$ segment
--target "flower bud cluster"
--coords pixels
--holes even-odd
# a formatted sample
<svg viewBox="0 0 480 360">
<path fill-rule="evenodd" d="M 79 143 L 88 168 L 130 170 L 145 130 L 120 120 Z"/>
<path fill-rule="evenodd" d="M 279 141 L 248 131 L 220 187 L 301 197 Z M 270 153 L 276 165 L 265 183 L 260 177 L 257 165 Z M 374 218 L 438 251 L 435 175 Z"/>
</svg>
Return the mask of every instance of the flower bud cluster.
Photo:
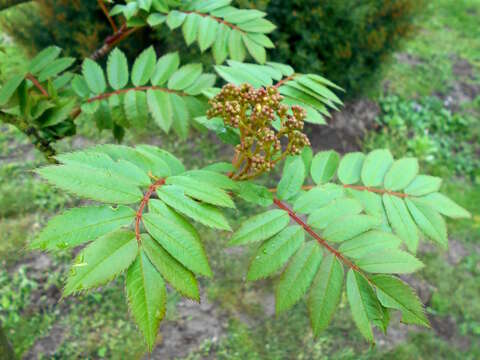
<svg viewBox="0 0 480 360">
<path fill-rule="evenodd" d="M 239 129 L 241 143 L 236 146 L 236 159 L 243 159 L 237 166 L 243 178 L 248 178 L 252 173 L 256 175 L 271 170 L 277 161 L 288 155 L 299 154 L 304 147 L 311 145 L 303 130 L 306 113 L 304 109 L 296 105 L 289 107 L 282 104 L 283 97 L 275 86 L 257 89 L 248 84 L 237 86 L 227 83 L 216 96 L 209 101 L 210 108 L 207 112 L 207 118 L 221 117 L 227 126 Z M 280 128 L 276 131 L 273 126 L 273 121 L 279 121 Z M 282 151 L 282 138 L 284 145 Z"/>
</svg>

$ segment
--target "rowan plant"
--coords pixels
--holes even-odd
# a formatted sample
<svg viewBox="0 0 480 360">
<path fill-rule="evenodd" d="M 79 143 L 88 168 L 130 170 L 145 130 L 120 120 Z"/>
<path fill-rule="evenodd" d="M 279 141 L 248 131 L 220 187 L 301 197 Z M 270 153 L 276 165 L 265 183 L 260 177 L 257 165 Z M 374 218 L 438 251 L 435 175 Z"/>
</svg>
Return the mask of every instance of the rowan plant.
<svg viewBox="0 0 480 360">
<path fill-rule="evenodd" d="M 467 218 L 470 213 L 439 192 L 442 179 L 420 173 L 417 159 L 409 157 L 394 160 L 388 149 L 378 149 L 366 154 L 355 152 L 341 156 L 333 150 L 313 153 L 304 130 L 304 123 L 320 125 L 342 103 L 335 93 L 339 88 L 321 75 L 297 73 L 288 65 L 267 61 L 266 48 L 274 47 L 267 35 L 275 28 L 262 11 L 234 9 L 228 0 L 189 1 L 164 0 L 99 3 L 112 27 L 113 35 L 78 67 L 75 59 L 61 56 L 61 50 L 53 45 L 36 56 L 22 73 L 14 75 L 0 90 L 0 108 L 4 120 L 24 131 L 53 164 L 37 169 L 37 173 L 55 187 L 94 202 L 53 217 L 29 247 L 49 252 L 82 247 L 71 267 L 63 292 L 64 297 L 96 289 L 125 273 L 125 289 L 129 310 L 144 336 L 149 352 L 153 349 L 166 307 L 167 283 L 186 298 L 201 301 L 197 277 L 214 277 L 196 225 L 208 226 L 229 238 L 229 246 L 257 246 L 245 276 L 247 282 L 275 276 L 276 313 L 285 312 L 305 297 L 314 334 L 317 335 L 329 325 L 345 290 L 354 323 L 369 342 L 374 343 L 373 325 L 386 333 L 393 310 L 402 312 L 402 323 L 430 326 L 417 294 L 397 275 L 417 272 L 425 265 L 415 256 L 420 239 L 429 239 L 445 249 L 449 245 L 444 217 Z M 201 169 L 187 169 L 175 155 L 155 146 L 139 145 L 132 147 L 116 144 L 98 145 L 80 151 L 56 154 L 54 141 L 74 134 L 79 115 L 92 122 L 100 129 L 110 129 L 119 141 L 127 129 L 157 124 L 164 132 L 187 138 L 190 127 L 207 129 L 235 148 L 232 162 L 215 162 Z M 215 73 L 204 73 L 201 63 L 182 64 L 178 52 L 158 56 L 152 46 L 146 49 L 130 64 L 120 49 L 121 41 L 140 28 L 162 31 L 166 27 L 173 31 L 180 27 L 188 46 L 196 42 L 202 51 L 212 49 Z M 259 213 L 247 219 L 233 231 L 224 212 L 235 207 L 239 200 L 257 204 Z M 269 176 L 274 167 L 282 167 L 282 176 L 275 189 L 264 188 L 256 178 Z M 106 71 L 96 61 L 107 56 Z"/>
</svg>

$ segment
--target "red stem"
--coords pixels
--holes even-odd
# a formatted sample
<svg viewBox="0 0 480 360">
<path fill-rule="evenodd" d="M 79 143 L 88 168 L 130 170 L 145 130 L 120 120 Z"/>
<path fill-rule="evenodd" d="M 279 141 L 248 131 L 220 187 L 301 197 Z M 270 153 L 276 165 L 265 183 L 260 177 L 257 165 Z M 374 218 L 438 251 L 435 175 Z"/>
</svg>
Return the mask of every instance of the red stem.
<svg viewBox="0 0 480 360">
<path fill-rule="evenodd" d="M 281 80 L 273 86 L 276 88 L 278 88 L 287 82 L 292 80 L 299 74 L 295 74 L 295 73 Z"/>
<path fill-rule="evenodd" d="M 159 179 L 149 187 L 142 200 L 136 214 L 135 221 L 135 233 L 138 245 L 140 246 L 141 244 L 140 223 L 142 220 L 143 211 L 145 207 L 148 203 L 152 195 L 158 187 L 159 187 L 165 184 L 165 179 Z"/>
<path fill-rule="evenodd" d="M 376 193 L 381 194 L 387 194 L 395 196 L 402 198 L 406 198 L 410 196 L 409 195 L 404 193 L 389 191 L 389 190 L 380 189 L 369 187 L 364 186 L 348 185 L 343 185 L 344 188 L 348 188 L 357 190 L 362 191 L 367 191 Z M 311 185 L 307 186 L 302 186 L 302 190 L 310 190 L 316 187 L 316 185 Z M 277 192 L 277 188 L 272 188 L 274 189 L 269 189 L 270 192 L 275 193 Z"/>
<path fill-rule="evenodd" d="M 158 90 L 170 93 L 174 93 L 181 96 L 185 96 L 186 94 L 185 93 L 157 86 L 139 86 L 139 87 L 124 89 L 117 90 L 109 93 L 106 93 L 98 95 L 87 100 L 88 103 L 108 98 L 114 95 L 116 95 L 124 93 L 131 91 L 139 91 L 154 90 Z"/>
<path fill-rule="evenodd" d="M 297 216 L 295 212 L 291 210 L 288 206 L 279 200 L 280 199 L 275 198 L 274 201 L 275 205 L 281 209 L 287 211 L 291 219 L 301 226 L 302 226 L 305 231 L 315 239 L 316 239 L 318 243 L 324 247 L 346 265 L 356 271 L 363 273 L 361 269 L 356 265 L 346 258 L 338 251 L 332 247 L 323 239 L 308 225 L 301 219 Z"/>
<path fill-rule="evenodd" d="M 112 18 L 109 14 L 107 7 L 105 5 L 103 0 L 98 0 L 98 3 L 102 11 L 107 18 L 114 32 L 117 32 L 118 30 L 116 25 Z"/>
<path fill-rule="evenodd" d="M 49 97 L 49 94 L 36 78 L 31 74 L 27 74 L 26 77 L 26 79 L 30 80 L 34 85 L 44 96 Z"/>
</svg>

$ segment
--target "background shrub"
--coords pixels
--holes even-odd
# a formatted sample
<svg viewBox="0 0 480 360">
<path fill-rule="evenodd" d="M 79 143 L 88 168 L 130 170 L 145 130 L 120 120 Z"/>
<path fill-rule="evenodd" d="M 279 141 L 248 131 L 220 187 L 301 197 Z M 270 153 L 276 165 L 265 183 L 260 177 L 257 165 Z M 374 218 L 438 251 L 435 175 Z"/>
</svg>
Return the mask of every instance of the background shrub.
<svg viewBox="0 0 480 360">
<path fill-rule="evenodd" d="M 322 73 L 347 90 L 347 95 L 350 96 L 364 88 L 372 78 L 374 71 L 379 65 L 398 45 L 400 39 L 408 34 L 412 29 L 413 16 L 420 6 L 421 1 L 411 0 L 305 0 L 286 1 L 282 0 L 270 0 L 267 10 L 270 18 L 281 30 L 272 34 L 277 47 L 272 53 L 274 58 L 290 64 L 299 71 Z"/>
<path fill-rule="evenodd" d="M 237 6 L 256 8 L 266 11 L 270 19 L 279 26 L 272 36 L 277 48 L 269 54 L 277 61 L 290 64 L 300 72 L 321 73 L 346 89 L 348 96 L 352 96 L 371 82 L 375 70 L 390 53 L 397 48 L 400 39 L 410 32 L 414 14 L 421 0 L 288 0 L 237 0 L 232 3 Z M 96 0 L 40 0 L 36 6 L 23 6 L 21 12 L 13 12 L 4 22 L 9 33 L 16 40 L 37 50 L 53 43 L 65 49 L 68 55 L 87 56 L 112 32 L 103 14 L 99 9 Z M 149 31 L 139 32 L 135 39 L 123 44 L 121 48 L 134 55 L 154 38 L 158 53 L 164 53 L 171 49 L 186 50 L 180 31 L 171 32 L 165 28 L 155 34 Z M 196 46 L 192 46 L 187 50 L 189 54 L 183 58 L 188 61 L 193 58 L 198 60 L 200 53 Z"/>
</svg>

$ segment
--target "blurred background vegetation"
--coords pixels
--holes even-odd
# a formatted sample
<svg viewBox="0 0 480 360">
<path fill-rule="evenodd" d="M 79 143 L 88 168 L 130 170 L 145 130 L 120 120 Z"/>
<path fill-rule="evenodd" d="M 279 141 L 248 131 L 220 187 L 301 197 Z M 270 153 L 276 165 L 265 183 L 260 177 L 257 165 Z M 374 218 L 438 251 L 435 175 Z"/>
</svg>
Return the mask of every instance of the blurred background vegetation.
<svg viewBox="0 0 480 360">
<path fill-rule="evenodd" d="M 199 305 L 170 296 L 167 320 L 162 326 L 158 345 L 151 359 L 476 359 L 480 358 L 480 104 L 480 0 L 341 0 L 310 1 L 296 0 L 236 0 L 237 5 L 264 9 L 279 28 L 272 34 L 278 45 L 270 58 L 291 64 L 299 71 L 318 72 L 342 85 L 346 90 L 346 107 L 332 117 L 329 128 L 312 127 L 308 130 L 316 151 L 327 148 L 368 150 L 387 146 L 396 156 L 413 155 L 419 157 L 425 171 L 444 178 L 444 191 L 473 213 L 473 220 L 450 223 L 450 247 L 446 252 L 427 244 L 420 249 L 420 258 L 428 265 L 420 273 L 405 278 L 419 293 L 432 323 L 431 330 L 403 326 L 393 319 L 394 325 L 387 336 L 378 335 L 376 348 L 370 349 L 355 329 L 343 298 L 341 308 L 330 328 L 317 339 L 313 339 L 302 303 L 280 318 L 273 315 L 272 281 L 245 284 L 242 277 L 250 255 L 250 250 L 228 252 L 223 249 L 229 235 L 215 236 L 206 228 L 201 228 L 215 273 L 215 281 L 203 281 L 203 303 Z M 33 175 L 31 170 L 45 163 L 42 156 L 35 151 L 24 136 L 12 127 L 0 125 L 0 319 L 19 357 L 30 359 L 125 359 L 145 357 L 142 339 L 129 318 L 122 294 L 122 279 L 98 292 L 60 301 L 62 281 L 71 253 L 45 254 L 26 252 L 25 245 L 52 215 L 79 203 L 75 199 L 48 186 Z M 56 43 L 69 54 L 82 57 L 92 52 L 110 32 L 96 1 L 39 0 L 34 4 L 24 4 L 0 14 L 0 84 L 9 77 L 12 71 L 45 46 Z M 175 152 L 189 167 L 196 168 L 215 160 L 227 160 L 232 151 L 207 134 L 192 133 L 187 142 L 161 135 L 152 127 L 136 133 L 129 132 L 124 141 L 128 144 L 151 143 Z M 159 33 L 141 33 L 120 47 L 133 56 L 152 41 L 160 54 L 183 43 L 179 34 L 165 30 Z M 57 144 L 60 151 L 113 141 L 109 133 L 99 133 L 87 123 L 79 123 L 79 135 Z M 240 204 L 239 211 L 230 214 L 237 224 L 242 220 L 241 215 L 255 210 L 247 204 Z M 196 49 L 181 45 L 186 57 L 195 58 L 201 56 Z"/>
</svg>

